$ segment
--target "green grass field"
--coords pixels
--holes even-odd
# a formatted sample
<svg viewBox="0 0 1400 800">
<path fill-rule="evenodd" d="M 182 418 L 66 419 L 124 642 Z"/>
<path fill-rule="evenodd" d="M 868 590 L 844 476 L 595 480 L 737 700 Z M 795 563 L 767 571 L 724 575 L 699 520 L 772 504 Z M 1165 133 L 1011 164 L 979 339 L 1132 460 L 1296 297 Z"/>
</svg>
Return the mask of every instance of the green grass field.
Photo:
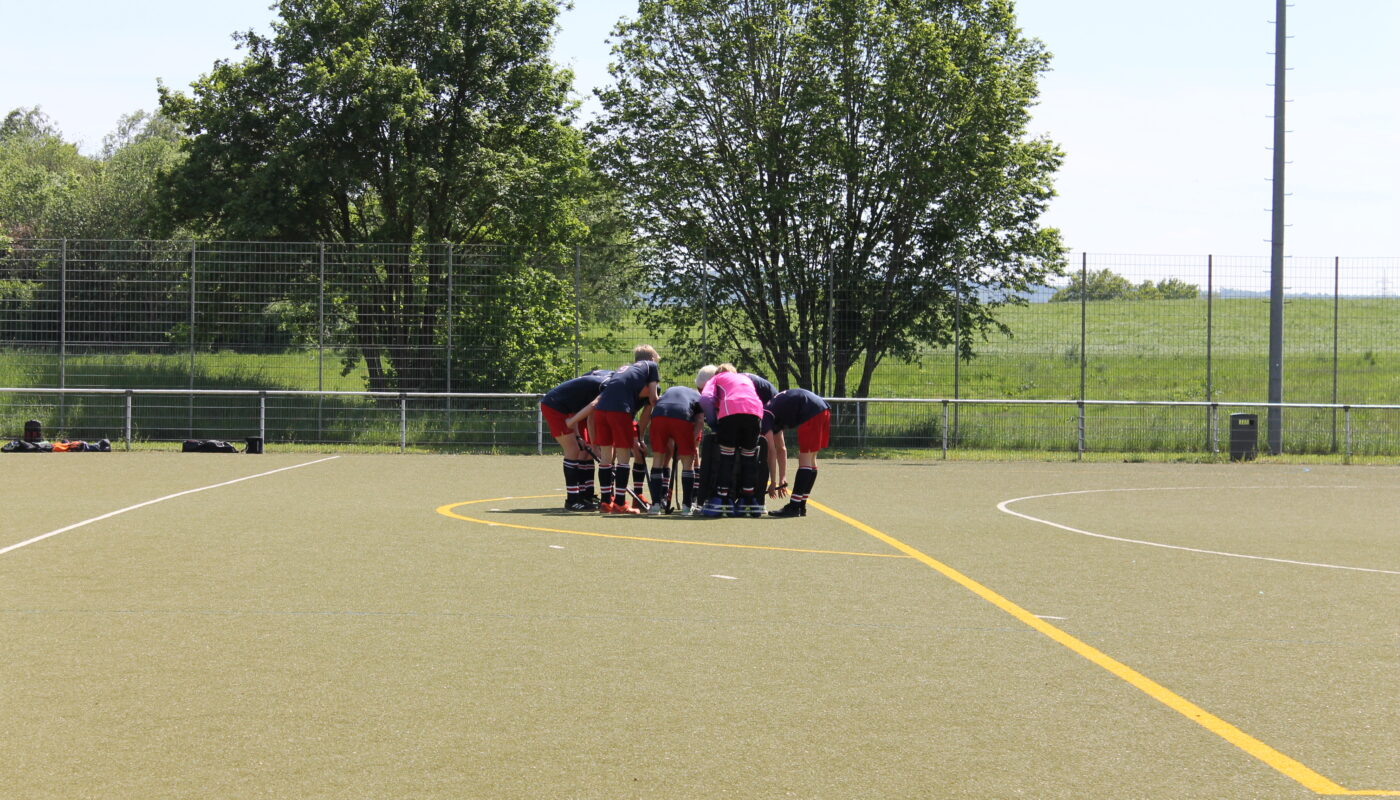
<svg viewBox="0 0 1400 800">
<path fill-rule="evenodd" d="M 1393 610 L 1400 605 L 1400 494 L 1394 468 L 1316 466 L 824 461 L 809 517 L 793 520 L 627 518 L 560 514 L 558 458 L 270 453 L 260 457 L 131 453 L 0 457 L 8 498 L 0 547 L 0 753 L 0 796 L 20 798 L 335 797 L 454 798 L 1120 798 L 1250 800 L 1400 792 L 1400 653 Z"/>
</svg>

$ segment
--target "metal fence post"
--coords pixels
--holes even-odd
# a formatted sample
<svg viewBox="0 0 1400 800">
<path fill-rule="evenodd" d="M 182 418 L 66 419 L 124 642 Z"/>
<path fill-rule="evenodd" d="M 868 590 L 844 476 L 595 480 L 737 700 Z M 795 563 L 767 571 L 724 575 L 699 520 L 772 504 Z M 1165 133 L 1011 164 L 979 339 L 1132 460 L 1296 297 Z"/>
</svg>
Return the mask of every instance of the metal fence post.
<svg viewBox="0 0 1400 800">
<path fill-rule="evenodd" d="M 1078 407 L 1078 460 L 1082 460 L 1086 449 L 1086 430 L 1085 403 L 1082 399 L 1077 403 Z"/>
<path fill-rule="evenodd" d="M 1340 257 L 1334 257 L 1334 304 L 1332 370 L 1332 390 L 1331 401 L 1334 405 L 1338 403 L 1339 342 L 1339 289 Z M 1332 411 L 1332 433 L 1331 452 L 1335 453 L 1337 449 L 1337 416 L 1335 407 Z"/>
<path fill-rule="evenodd" d="M 197 242 L 191 242 L 189 274 L 188 323 L 189 370 L 188 385 L 190 392 L 188 406 L 188 429 L 190 438 L 194 438 L 194 399 L 196 360 L 195 332 L 196 324 L 196 296 Z"/>
<path fill-rule="evenodd" d="M 961 287 L 960 282 L 955 285 L 955 343 L 953 355 L 954 360 L 953 399 L 961 399 L 960 388 L 960 358 L 962 334 L 961 329 Z M 954 406 L 953 411 L 953 418 L 954 438 L 957 438 L 957 433 L 960 421 L 960 406 Z"/>
<path fill-rule="evenodd" d="M 1081 314 L 1080 359 L 1080 376 L 1079 399 L 1081 403 L 1086 397 L 1087 367 L 1087 296 L 1088 292 L 1087 275 L 1087 251 L 1081 257 Z"/>
<path fill-rule="evenodd" d="M 949 439 L 949 401 L 945 398 L 942 402 L 942 457 L 945 461 L 948 457 Z"/>
<path fill-rule="evenodd" d="M 575 324 L 574 339 L 574 373 L 577 377 L 581 372 L 581 245 L 575 245 L 574 264 L 574 320 Z"/>
<path fill-rule="evenodd" d="M 1209 421 L 1209 440 L 1208 445 L 1212 454 L 1218 457 L 1219 453 L 1219 404 L 1212 401 L 1208 411 Z"/>
<path fill-rule="evenodd" d="M 1206 402 L 1213 402 L 1213 255 L 1207 255 L 1207 295 L 1206 358 Z M 1214 438 L 1215 434 L 1213 413 L 1208 410 L 1207 417 L 1207 448 L 1215 452 Z"/>
<path fill-rule="evenodd" d="M 267 395 L 266 391 L 259 391 L 259 416 L 258 431 L 260 439 L 266 444 L 266 405 Z"/>
<path fill-rule="evenodd" d="M 64 238 L 61 242 L 59 280 L 59 389 L 66 389 L 66 347 L 67 343 L 66 326 L 66 293 L 68 240 Z M 59 426 L 61 430 L 66 427 L 66 394 L 59 393 Z"/>
<path fill-rule="evenodd" d="M 543 455 L 544 451 L 543 416 L 541 407 L 536 405 L 536 423 L 537 455 Z"/>
<path fill-rule="evenodd" d="M 1344 406 L 1345 416 L 1345 440 L 1346 444 L 1345 457 L 1345 463 L 1350 464 L 1352 455 L 1352 425 L 1351 410 L 1350 406 Z"/>
<path fill-rule="evenodd" d="M 125 450 L 130 451 L 132 442 L 133 416 L 133 391 L 128 388 L 125 392 L 124 433 Z"/>
<path fill-rule="evenodd" d="M 702 339 L 701 344 L 702 356 L 701 360 L 709 364 L 708 335 L 708 280 L 705 280 L 701 290 L 702 312 Z M 702 251 L 702 270 L 708 279 L 710 268 L 709 264 L 708 247 L 704 247 Z"/>
<path fill-rule="evenodd" d="M 323 416 L 324 396 L 320 393 L 324 392 L 324 351 L 326 326 L 324 305 L 325 295 L 325 242 L 320 242 L 318 249 L 318 270 L 317 365 L 318 390 L 317 401 L 317 442 L 324 440 L 324 425 Z"/>
<path fill-rule="evenodd" d="M 835 294 L 835 274 L 837 262 L 832 260 L 828 269 L 827 282 L 827 343 L 825 361 L 823 367 L 825 382 L 824 392 L 829 396 L 833 392 L 836 378 L 835 373 L 835 326 L 834 322 L 836 301 Z"/>
<path fill-rule="evenodd" d="M 407 397 L 405 393 L 400 393 L 400 452 L 405 454 L 407 442 Z"/>
</svg>

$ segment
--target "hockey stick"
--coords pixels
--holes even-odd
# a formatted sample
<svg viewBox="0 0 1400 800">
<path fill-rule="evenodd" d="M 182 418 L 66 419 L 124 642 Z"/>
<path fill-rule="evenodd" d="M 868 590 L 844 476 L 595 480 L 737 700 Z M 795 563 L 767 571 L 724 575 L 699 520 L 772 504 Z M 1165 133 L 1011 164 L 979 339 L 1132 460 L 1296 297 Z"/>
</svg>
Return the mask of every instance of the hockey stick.
<svg viewBox="0 0 1400 800">
<path fill-rule="evenodd" d="M 578 443 L 584 450 L 590 454 L 594 461 L 601 465 L 602 460 L 597 452 L 575 431 L 575 436 Z M 638 507 L 644 510 L 647 508 L 643 498 L 639 495 L 629 486 L 624 486 L 626 493 L 631 496 L 636 503 Z M 628 465 L 630 467 L 630 461 Z"/>
<path fill-rule="evenodd" d="M 673 513 L 674 506 L 673 501 L 675 494 L 675 490 L 677 483 L 683 478 L 678 471 L 679 458 L 677 445 L 673 441 L 669 447 L 671 454 L 670 473 L 665 500 L 665 514 L 669 515 Z"/>
</svg>

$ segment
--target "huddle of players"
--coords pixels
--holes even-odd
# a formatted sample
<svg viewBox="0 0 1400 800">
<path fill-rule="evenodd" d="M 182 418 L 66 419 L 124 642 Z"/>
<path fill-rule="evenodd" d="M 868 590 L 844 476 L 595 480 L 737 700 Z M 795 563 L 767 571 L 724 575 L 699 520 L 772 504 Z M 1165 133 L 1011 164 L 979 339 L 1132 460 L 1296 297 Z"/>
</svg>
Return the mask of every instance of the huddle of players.
<svg viewBox="0 0 1400 800">
<path fill-rule="evenodd" d="M 787 497 L 787 451 L 782 431 L 795 428 L 799 445 L 799 465 L 788 504 L 767 514 L 777 517 L 802 517 L 817 474 L 816 454 L 829 445 L 830 408 L 822 398 L 801 388 L 777 392 L 770 382 L 752 373 L 740 373 L 730 364 L 704 366 L 696 376 L 695 388 L 678 384 L 659 394 L 659 357 L 653 347 L 642 345 L 633 350 L 633 363 L 615 371 L 597 370 L 554 387 L 541 401 L 541 413 L 564 453 L 565 510 L 619 514 L 662 513 L 672 482 L 669 454 L 673 449 L 681 465 L 682 515 L 760 517 L 764 512 L 763 497 Z M 696 504 L 699 487 L 698 444 L 706 422 L 713 428 L 718 447 L 714 495 L 702 506 Z M 759 437 L 768 439 L 769 484 L 757 488 Z M 646 504 L 640 494 L 648 477 L 644 459 L 644 444 L 657 454 L 649 478 L 652 503 Z M 595 495 L 595 460 L 598 478 Z"/>
</svg>

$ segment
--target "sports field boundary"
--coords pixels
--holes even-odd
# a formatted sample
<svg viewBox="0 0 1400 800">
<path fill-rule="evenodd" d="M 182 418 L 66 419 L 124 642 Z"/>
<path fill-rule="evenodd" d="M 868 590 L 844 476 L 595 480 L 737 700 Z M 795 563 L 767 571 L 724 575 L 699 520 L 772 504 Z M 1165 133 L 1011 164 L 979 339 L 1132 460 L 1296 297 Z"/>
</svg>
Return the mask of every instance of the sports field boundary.
<svg viewBox="0 0 1400 800">
<path fill-rule="evenodd" d="M 185 490 L 139 503 L 44 533 L 21 542 L 0 548 L 0 556 L 24 547 L 73 530 L 129 512 L 172 499 L 227 486 L 336 459 L 340 456 L 330 456 L 311 461 L 266 471 L 197 488 Z"/>
<path fill-rule="evenodd" d="M 984 585 L 913 547 L 862 522 L 818 502 L 808 500 L 813 507 L 877 539 L 933 569 L 1035 630 L 1123 680 L 1144 693 L 1213 733 L 1316 794 L 1335 796 L 1400 796 L 1400 790 L 1349 790 L 1202 708 L 1148 677 L 1046 621 Z"/>
</svg>

